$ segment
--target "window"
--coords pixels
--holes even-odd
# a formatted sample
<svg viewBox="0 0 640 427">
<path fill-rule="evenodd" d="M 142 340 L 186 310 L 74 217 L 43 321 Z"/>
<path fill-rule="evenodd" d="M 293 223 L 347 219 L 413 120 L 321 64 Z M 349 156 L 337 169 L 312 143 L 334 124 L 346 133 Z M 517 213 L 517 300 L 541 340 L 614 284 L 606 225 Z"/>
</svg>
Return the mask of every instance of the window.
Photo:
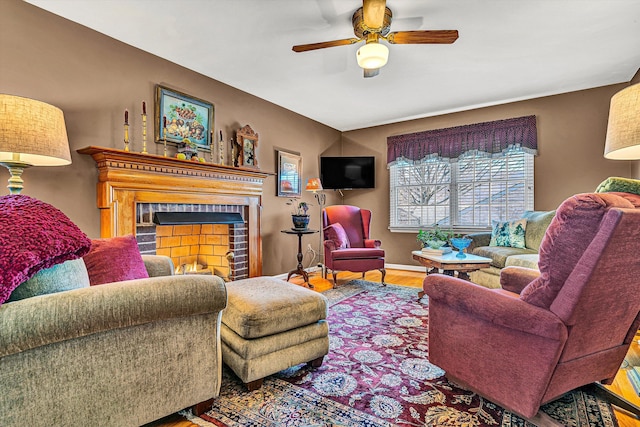
<svg viewBox="0 0 640 427">
<path fill-rule="evenodd" d="M 425 228 L 436 224 L 461 230 L 470 230 L 490 227 L 492 220 L 504 220 L 518 218 L 527 210 L 533 210 L 533 187 L 534 181 L 533 154 L 517 146 L 511 146 L 501 153 L 489 154 L 473 150 L 468 151 L 460 155 L 454 163 L 435 155 L 416 161 L 410 161 L 403 158 L 398 159 L 389 165 L 390 175 L 390 229 L 394 230 Z"/>
</svg>

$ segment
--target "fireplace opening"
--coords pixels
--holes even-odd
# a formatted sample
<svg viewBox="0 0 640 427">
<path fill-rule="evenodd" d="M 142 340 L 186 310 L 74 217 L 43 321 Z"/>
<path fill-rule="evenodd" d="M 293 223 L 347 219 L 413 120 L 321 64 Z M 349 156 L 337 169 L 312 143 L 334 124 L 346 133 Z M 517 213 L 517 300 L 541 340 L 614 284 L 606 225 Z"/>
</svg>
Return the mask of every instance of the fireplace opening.
<svg viewBox="0 0 640 427">
<path fill-rule="evenodd" d="M 227 281 L 248 277 L 248 247 L 247 242 L 248 228 L 243 216 L 245 206 L 223 205 L 210 205 L 138 204 L 136 235 L 141 253 L 145 253 L 169 256 L 173 261 L 176 274 L 215 274 Z M 221 212 L 213 210 L 226 210 Z"/>
</svg>

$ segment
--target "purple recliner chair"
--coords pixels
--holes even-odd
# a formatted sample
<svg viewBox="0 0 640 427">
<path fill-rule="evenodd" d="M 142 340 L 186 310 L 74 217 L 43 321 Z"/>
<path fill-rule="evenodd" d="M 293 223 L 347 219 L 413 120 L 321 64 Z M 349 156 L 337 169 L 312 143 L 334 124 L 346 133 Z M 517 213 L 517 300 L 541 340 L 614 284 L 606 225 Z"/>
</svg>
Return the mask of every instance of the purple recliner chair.
<svg viewBox="0 0 640 427">
<path fill-rule="evenodd" d="M 571 196 L 561 204 L 542 241 L 539 253 L 539 272 L 519 267 L 506 267 L 501 274 L 502 289 L 489 289 L 452 277 L 436 274 L 425 277 L 423 288 L 429 299 L 429 360 L 444 370 L 451 380 L 526 418 L 538 420 L 547 418 L 538 408 L 543 404 L 554 400 L 570 390 L 589 384 L 600 395 L 606 395 L 606 389 L 596 382 L 608 384 L 612 382 L 640 325 L 640 196 L 627 193 L 594 193 Z M 640 408 L 611 396 L 606 396 L 614 404 L 640 416 Z"/>
<path fill-rule="evenodd" d="M 371 218 L 371 211 L 348 205 L 337 205 L 324 208 L 322 214 L 324 245 L 325 266 L 332 271 L 334 288 L 337 282 L 337 272 L 341 271 L 362 272 L 363 279 L 367 271 L 378 269 L 382 274 L 381 281 L 383 285 L 386 272 L 384 265 L 385 251 L 379 247 L 382 243 L 378 240 L 370 239 L 369 234 Z"/>
</svg>

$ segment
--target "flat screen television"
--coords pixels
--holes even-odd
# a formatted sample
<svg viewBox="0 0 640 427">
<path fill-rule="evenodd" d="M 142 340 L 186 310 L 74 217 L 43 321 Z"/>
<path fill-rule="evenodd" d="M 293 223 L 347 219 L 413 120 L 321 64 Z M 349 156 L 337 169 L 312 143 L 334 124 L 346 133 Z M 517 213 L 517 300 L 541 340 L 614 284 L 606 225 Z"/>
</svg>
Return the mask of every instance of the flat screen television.
<svg viewBox="0 0 640 427">
<path fill-rule="evenodd" d="M 375 157 L 371 156 L 360 156 L 358 157 L 320 157 L 320 177 L 322 185 L 324 189 L 360 189 L 375 188 Z"/>
</svg>

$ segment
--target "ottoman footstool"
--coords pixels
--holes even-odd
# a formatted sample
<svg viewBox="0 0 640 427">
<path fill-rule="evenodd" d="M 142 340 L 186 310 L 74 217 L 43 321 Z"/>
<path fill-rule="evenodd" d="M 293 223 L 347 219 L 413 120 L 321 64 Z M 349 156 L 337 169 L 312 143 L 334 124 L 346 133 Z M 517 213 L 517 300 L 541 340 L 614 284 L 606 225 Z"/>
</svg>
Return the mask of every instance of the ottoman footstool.
<svg viewBox="0 0 640 427">
<path fill-rule="evenodd" d="M 328 306 L 326 297 L 314 291 L 272 277 L 256 277 L 227 283 L 228 304 L 222 315 L 221 336 L 223 362 L 242 380 L 250 391 L 260 388 L 264 377 L 301 363 L 308 363 L 314 367 L 319 367 L 329 350 L 328 327 L 326 320 Z"/>
</svg>

